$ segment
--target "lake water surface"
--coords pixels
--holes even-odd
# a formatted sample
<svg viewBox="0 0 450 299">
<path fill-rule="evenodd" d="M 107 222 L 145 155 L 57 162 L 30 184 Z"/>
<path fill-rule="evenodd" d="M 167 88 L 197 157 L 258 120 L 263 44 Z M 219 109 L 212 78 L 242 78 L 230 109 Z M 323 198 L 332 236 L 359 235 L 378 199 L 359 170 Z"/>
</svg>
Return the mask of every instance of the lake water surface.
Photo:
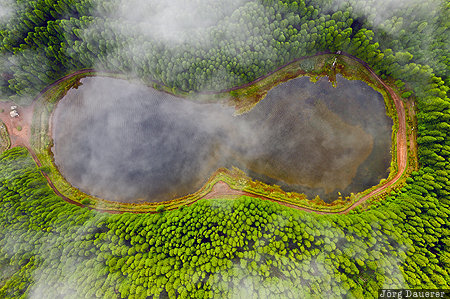
<svg viewBox="0 0 450 299">
<path fill-rule="evenodd" d="M 350 81 L 338 76 L 336 89 L 324 78 L 313 84 L 305 76 L 291 80 L 272 89 L 265 98 L 245 115 L 233 116 L 234 109 L 217 104 L 196 103 L 119 79 L 92 77 L 82 79 L 83 85 L 76 89 L 71 89 L 54 110 L 53 131 L 55 163 L 65 178 L 74 186 L 87 193 L 109 200 L 125 202 L 153 202 L 169 200 L 197 191 L 218 167 L 238 167 L 254 179 L 282 186 L 284 190 L 302 192 L 311 198 L 317 195 L 328 201 L 337 198 L 337 192 L 347 195 L 351 192 L 355 193 L 377 184 L 383 178 L 387 178 L 391 157 L 390 152 L 391 146 L 392 120 L 386 116 L 384 100 L 380 94 L 361 81 Z"/>
</svg>

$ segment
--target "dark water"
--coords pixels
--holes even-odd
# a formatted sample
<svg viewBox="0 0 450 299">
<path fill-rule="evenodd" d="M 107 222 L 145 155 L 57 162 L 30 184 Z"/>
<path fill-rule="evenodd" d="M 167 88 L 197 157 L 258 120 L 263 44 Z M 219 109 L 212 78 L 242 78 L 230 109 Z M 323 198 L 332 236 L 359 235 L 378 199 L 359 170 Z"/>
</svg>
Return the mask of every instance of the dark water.
<svg viewBox="0 0 450 299">
<path fill-rule="evenodd" d="M 200 188 L 217 168 L 235 166 L 247 172 L 252 178 L 282 186 L 287 191 L 305 192 L 310 197 L 318 195 L 327 200 L 335 199 L 338 191 L 343 193 L 358 192 L 378 183 L 380 179 L 387 177 L 390 160 L 392 120 L 386 117 L 383 97 L 361 81 L 349 81 L 338 76 L 337 89 L 324 79 L 315 84 L 311 83 L 308 78 L 298 78 L 273 88 L 265 98 L 246 114 L 233 117 L 233 109 L 216 104 L 203 104 L 185 100 L 122 80 L 96 77 L 83 79 L 81 87 L 69 91 L 55 109 L 53 129 L 55 162 L 66 179 L 73 185 L 85 192 L 108 200 L 128 202 L 147 201 L 151 202 L 168 200 L 194 192 Z"/>
</svg>

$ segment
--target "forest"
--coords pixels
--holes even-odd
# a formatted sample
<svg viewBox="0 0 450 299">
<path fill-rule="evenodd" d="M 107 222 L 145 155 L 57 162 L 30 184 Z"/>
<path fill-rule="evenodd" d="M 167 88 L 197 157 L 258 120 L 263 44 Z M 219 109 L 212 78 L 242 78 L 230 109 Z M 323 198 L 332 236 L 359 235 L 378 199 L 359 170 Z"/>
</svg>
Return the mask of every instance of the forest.
<svg viewBox="0 0 450 299">
<path fill-rule="evenodd" d="M 0 99 L 27 105 L 46 86 L 65 75 L 81 69 L 92 68 L 122 73 L 145 82 L 159 82 L 177 91 L 193 92 L 225 89 L 247 83 L 297 58 L 322 52 L 344 51 L 366 62 L 384 79 L 395 84 L 401 91 L 404 98 L 414 98 L 417 110 L 417 140 L 420 168 L 406 179 L 406 184 L 366 210 L 340 215 L 321 215 L 294 210 L 268 201 L 245 197 L 234 200 L 203 200 L 180 209 L 153 214 L 106 214 L 69 204 L 54 194 L 25 148 L 13 148 L 0 155 L 0 298 L 239 298 L 243 297 L 264 298 L 376 298 L 379 288 L 450 288 L 450 235 L 448 219 L 450 212 L 450 101 L 448 97 L 450 64 L 448 59 L 450 10 L 448 1 L 401 1 L 386 10 L 380 1 L 288 0 L 227 1 L 207 25 L 200 28 L 193 26 L 184 31 L 184 38 L 174 38 L 170 33 L 145 35 L 145 27 L 134 19 L 118 14 L 127 5 L 118 0 L 51 0 L 21 1 L 3 1 L 0 8 L 7 12 L 0 22 Z M 209 15 L 214 4 L 204 0 L 195 0 L 196 15 Z M 158 12 L 158 3 L 150 3 L 151 8 Z"/>
</svg>

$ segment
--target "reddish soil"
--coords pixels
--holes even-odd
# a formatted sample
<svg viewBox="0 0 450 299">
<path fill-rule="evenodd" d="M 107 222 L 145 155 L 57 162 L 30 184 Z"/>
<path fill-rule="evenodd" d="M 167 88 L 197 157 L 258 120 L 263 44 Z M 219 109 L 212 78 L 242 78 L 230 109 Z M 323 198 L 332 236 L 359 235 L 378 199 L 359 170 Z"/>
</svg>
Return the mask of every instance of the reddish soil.
<svg viewBox="0 0 450 299">
<path fill-rule="evenodd" d="M 34 112 L 34 105 L 37 99 L 40 97 L 48 90 L 61 82 L 77 75 L 87 73 L 95 70 L 89 69 L 84 70 L 80 70 L 65 76 L 59 79 L 41 91 L 33 100 L 31 105 L 27 106 L 20 106 L 14 103 L 8 101 L 4 102 L 0 102 L 0 111 L 3 110 L 0 114 L 0 119 L 6 126 L 10 137 L 11 143 L 11 147 L 24 146 L 31 152 L 30 142 L 31 132 L 30 128 L 31 128 L 33 114 Z M 11 118 L 9 114 L 13 105 L 19 107 L 16 109 L 19 114 L 19 116 L 15 118 Z M 21 127 L 20 131 L 16 128 Z"/>
<path fill-rule="evenodd" d="M 31 132 L 30 130 L 32 118 L 33 113 L 34 105 L 27 106 L 23 107 L 15 104 L 11 102 L 0 102 L 0 119 L 6 126 L 11 142 L 11 147 L 23 146 L 28 148 L 30 148 L 29 143 Z M 19 114 L 19 116 L 14 118 L 10 117 L 11 106 L 18 106 L 16 110 Z M 18 127 L 21 127 L 21 130 L 18 130 Z"/>
<path fill-rule="evenodd" d="M 356 202 L 341 213 L 345 213 L 353 209 L 362 204 L 370 198 L 375 195 L 379 194 L 386 189 L 397 182 L 403 174 L 406 168 L 407 164 L 407 145 L 406 124 L 406 120 L 404 107 L 403 102 L 399 96 L 395 93 L 393 89 L 386 85 L 374 72 L 374 71 L 365 64 L 365 66 L 378 82 L 383 85 L 394 101 L 396 108 L 398 119 L 398 129 L 396 138 L 397 140 L 397 161 L 398 169 L 397 173 L 394 178 L 389 181 L 383 185 L 364 196 Z"/>
<path fill-rule="evenodd" d="M 397 134 L 397 153 L 398 171 L 395 177 L 381 186 L 364 196 L 343 211 L 337 212 L 324 212 L 302 207 L 299 207 L 292 204 L 282 202 L 266 197 L 253 194 L 248 192 L 231 189 L 225 182 L 221 181 L 217 182 L 209 193 L 201 198 L 208 199 L 226 197 L 230 197 L 235 198 L 243 195 L 272 201 L 296 209 L 319 214 L 345 214 L 364 203 L 370 198 L 384 191 L 384 190 L 398 181 L 406 168 L 407 162 L 407 148 L 406 127 L 405 112 L 402 100 L 398 96 L 393 89 L 386 85 L 364 61 L 343 52 L 342 54 L 356 60 L 360 63 L 376 78 L 379 83 L 383 85 L 394 101 L 397 111 L 399 126 Z M 19 117 L 12 119 L 9 114 L 12 102 L 0 102 L 0 111 L 4 108 L 4 112 L 0 114 L 0 118 L 5 124 L 10 135 L 11 143 L 11 147 L 22 146 L 27 148 L 38 166 L 42 165 L 35 154 L 32 150 L 29 143 L 30 137 L 30 129 L 34 105 L 35 100 L 38 98 L 50 88 L 63 81 L 77 75 L 96 71 L 91 69 L 77 71 L 63 77 L 47 87 L 38 95 L 30 106 L 18 108 Z M 248 86 L 263 79 L 286 66 L 304 58 L 300 58 L 285 65 L 280 67 L 276 70 L 243 86 L 223 90 L 222 92 L 234 90 L 243 87 Z M 45 173 L 43 173 L 49 184 L 56 194 L 66 201 L 79 206 L 84 206 L 66 197 L 59 192 Z M 103 212 L 116 213 L 122 213 L 127 211 L 114 211 L 110 210 L 96 209 Z M 333 53 L 327 52 L 322 52 L 312 56 L 315 56 Z M 22 130 L 18 131 L 16 126 L 21 126 Z"/>
<path fill-rule="evenodd" d="M 220 181 L 213 188 L 210 193 L 202 198 L 219 198 L 225 196 L 232 196 L 237 197 L 243 195 L 260 198 L 266 200 L 270 200 L 289 207 L 309 212 L 314 212 L 318 214 L 344 214 L 363 204 L 372 197 L 381 193 L 386 189 L 394 184 L 399 180 L 406 168 L 407 164 L 407 149 L 406 126 L 406 122 L 404 106 L 402 100 L 394 91 L 394 90 L 385 84 L 366 63 L 357 58 L 345 53 L 341 54 L 352 58 L 361 63 L 386 90 L 390 95 L 394 101 L 398 117 L 398 125 L 399 125 L 396 138 L 397 140 L 397 158 L 398 170 L 396 175 L 389 181 L 364 196 L 344 210 L 339 212 L 324 212 L 297 206 L 279 201 L 269 198 L 245 192 L 232 189 L 224 182 Z M 414 140 L 414 134 L 411 132 L 411 140 Z"/>
<path fill-rule="evenodd" d="M 318 214 L 327 214 L 327 213 L 306 208 L 283 202 L 267 197 L 253 194 L 248 192 L 232 189 L 230 188 L 228 184 L 222 181 L 218 181 L 213 187 L 211 191 L 206 195 L 201 198 L 202 199 L 225 198 L 229 197 L 236 198 L 240 196 L 247 196 L 275 202 L 292 208 L 309 212 L 314 212 Z"/>
</svg>

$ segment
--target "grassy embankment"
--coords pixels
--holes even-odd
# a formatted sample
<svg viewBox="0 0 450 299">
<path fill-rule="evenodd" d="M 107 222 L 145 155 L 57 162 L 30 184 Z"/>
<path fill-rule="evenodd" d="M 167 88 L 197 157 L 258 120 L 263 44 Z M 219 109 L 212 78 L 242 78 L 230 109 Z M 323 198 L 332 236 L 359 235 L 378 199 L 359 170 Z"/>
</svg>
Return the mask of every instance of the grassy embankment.
<svg viewBox="0 0 450 299">
<path fill-rule="evenodd" d="M 6 125 L 2 122 L 0 120 L 0 154 L 11 147 L 11 143 L 8 132 L 7 131 Z"/>
<path fill-rule="evenodd" d="M 239 111 L 244 112 L 250 109 L 275 85 L 303 75 L 310 76 L 312 81 L 317 81 L 320 77 L 327 76 L 333 83 L 338 72 L 347 79 L 363 81 L 382 94 L 385 100 L 386 114 L 393 119 L 392 141 L 390 173 L 387 179 L 381 180 L 379 184 L 350 197 L 340 198 L 329 204 L 325 203 L 318 198 L 309 201 L 302 195 L 282 191 L 278 188 L 256 182 L 254 187 L 250 185 L 242 190 L 271 198 L 277 201 L 323 212 L 339 212 L 345 210 L 360 199 L 374 190 L 384 185 L 394 178 L 398 172 L 397 153 L 397 141 L 398 121 L 396 109 L 393 99 L 385 89 L 372 75 L 367 69 L 358 62 L 346 56 L 340 55 L 327 54 L 300 60 L 292 63 L 281 70 L 245 88 L 230 92 L 235 98 Z M 408 142 L 408 166 L 399 181 L 382 192 L 376 195 L 355 210 L 357 211 L 365 208 L 374 202 L 382 200 L 393 190 L 397 190 L 403 186 L 408 175 L 417 168 L 417 155 L 414 150 L 415 144 L 411 147 Z M 415 118 L 406 108 L 407 126 L 406 132 L 410 132 L 415 125 Z M 400 95 L 401 93 L 391 79 L 385 82 Z M 335 58 L 337 58 L 335 69 L 331 69 Z M 246 102 L 245 98 L 254 99 Z"/>
<path fill-rule="evenodd" d="M 173 209 L 190 204 L 200 199 L 211 191 L 212 187 L 219 181 L 225 181 L 232 189 L 246 191 L 257 197 L 262 196 L 280 202 L 323 212 L 339 212 L 345 210 L 362 197 L 392 179 L 396 174 L 398 170 L 396 148 L 396 136 L 398 128 L 397 114 L 393 100 L 385 89 L 370 73 L 367 69 L 358 62 L 344 55 L 325 54 L 298 60 L 252 83 L 240 88 L 235 88 L 217 93 L 209 93 L 197 94 L 175 91 L 155 82 L 153 88 L 185 97 L 190 100 L 203 101 L 218 101 L 235 106 L 237 114 L 244 113 L 249 110 L 265 96 L 270 89 L 277 85 L 297 77 L 308 75 L 313 82 L 323 76 L 327 76 L 334 82 L 336 74 L 340 73 L 346 78 L 352 80 L 362 80 L 381 93 L 385 99 L 387 113 L 394 121 L 392 136 L 392 157 L 390 174 L 388 178 L 380 181 L 380 184 L 350 197 L 344 198 L 340 197 L 329 205 L 318 198 L 309 201 L 305 195 L 292 192 L 284 192 L 280 187 L 268 185 L 261 182 L 251 180 L 242 172 L 236 169 L 230 170 L 220 169 L 215 172 L 201 189 L 190 195 L 181 198 L 159 203 L 137 203 L 131 204 L 109 201 L 88 195 L 70 185 L 62 176 L 53 163 L 52 146 L 50 122 L 51 114 L 57 103 L 66 93 L 70 88 L 77 85 L 82 77 L 97 75 L 124 78 L 120 75 L 98 72 L 88 72 L 77 75 L 54 86 L 45 92 L 36 102 L 35 114 L 33 119 L 31 144 L 43 166 L 42 170 L 46 172 L 58 190 L 65 196 L 73 200 L 93 208 L 121 212 L 154 212 L 166 209 Z M 375 196 L 358 210 L 365 207 L 372 202 L 381 200 L 392 190 L 401 188 L 406 178 L 407 174 L 416 168 L 416 163 L 408 167 L 399 182 L 390 187 L 380 194 Z M 414 118 L 408 115 L 408 126 L 414 125 Z M 408 162 L 412 153 L 408 149 Z M 336 67 L 331 68 L 336 57 Z"/>
</svg>

